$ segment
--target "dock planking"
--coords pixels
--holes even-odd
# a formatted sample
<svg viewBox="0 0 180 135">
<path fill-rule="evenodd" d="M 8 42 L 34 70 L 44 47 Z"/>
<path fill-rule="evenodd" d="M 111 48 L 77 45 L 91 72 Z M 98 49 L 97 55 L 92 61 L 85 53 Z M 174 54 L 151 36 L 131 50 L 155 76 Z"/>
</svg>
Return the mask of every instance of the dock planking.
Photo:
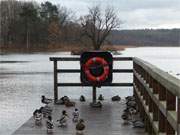
<svg viewBox="0 0 180 135">
<path fill-rule="evenodd" d="M 123 121 L 121 118 L 122 113 L 125 106 L 122 101 L 120 102 L 113 102 L 109 100 L 106 100 L 102 102 L 104 107 L 100 108 L 93 108 L 89 106 L 90 102 L 80 102 L 76 100 L 76 108 L 78 108 L 80 113 L 80 118 L 83 118 L 85 121 L 86 128 L 84 132 L 84 135 L 146 135 L 145 131 L 144 129 L 134 128 L 130 125 L 123 125 Z M 70 107 L 68 108 L 63 105 L 57 105 L 51 104 L 51 105 L 53 109 L 52 117 L 54 122 L 54 130 L 53 135 L 76 135 L 75 126 L 75 125 L 72 121 L 72 112 L 74 111 L 74 107 Z M 12 134 L 15 135 L 38 135 L 47 134 L 46 132 L 46 128 L 45 119 L 43 119 L 43 123 L 42 126 L 36 126 L 32 117 L 18 129 Z M 58 123 L 55 121 L 60 117 L 62 109 L 63 110 L 65 109 L 66 110 L 70 118 L 69 117 L 68 123 L 68 127 L 64 128 L 62 128 L 58 127 Z"/>
</svg>

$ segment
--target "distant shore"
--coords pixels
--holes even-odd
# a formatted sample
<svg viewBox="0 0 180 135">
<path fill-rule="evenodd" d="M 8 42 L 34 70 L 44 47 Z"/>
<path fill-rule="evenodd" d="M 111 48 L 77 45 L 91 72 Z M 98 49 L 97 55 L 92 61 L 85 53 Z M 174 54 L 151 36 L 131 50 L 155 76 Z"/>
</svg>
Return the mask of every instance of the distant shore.
<svg viewBox="0 0 180 135">
<path fill-rule="evenodd" d="M 57 47 L 59 46 L 57 46 L 49 48 L 29 48 L 31 49 L 23 48 L 0 48 L 0 52 L 3 53 L 26 53 L 43 52 L 75 52 L 79 53 L 77 52 L 89 51 L 93 50 L 92 48 L 83 46 L 72 45 L 68 45 L 66 46 L 61 47 L 63 46 Z M 102 51 L 122 51 L 126 49 L 127 48 L 132 48 L 137 47 L 139 46 L 127 45 L 103 45 L 101 48 Z"/>
</svg>

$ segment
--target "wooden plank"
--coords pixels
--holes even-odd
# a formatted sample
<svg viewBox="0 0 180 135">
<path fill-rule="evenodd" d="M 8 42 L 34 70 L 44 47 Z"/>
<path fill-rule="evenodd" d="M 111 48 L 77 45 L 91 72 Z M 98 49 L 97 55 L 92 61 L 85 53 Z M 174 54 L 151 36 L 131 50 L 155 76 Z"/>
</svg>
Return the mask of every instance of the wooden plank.
<svg viewBox="0 0 180 135">
<path fill-rule="evenodd" d="M 132 61 L 134 59 L 131 57 L 113 57 L 113 60 L 116 61 Z"/>
<path fill-rule="evenodd" d="M 71 87 L 76 86 L 87 86 L 91 87 L 93 86 L 89 84 L 75 83 L 59 83 L 56 85 L 60 86 L 64 87 L 62 86 L 66 87 L 64 86 L 71 86 L 69 87 L 73 86 Z M 133 83 L 111 83 L 109 84 L 103 84 L 102 87 L 107 86 L 107 87 L 114 86 L 116 87 L 117 86 L 132 87 L 133 85 Z"/>
<path fill-rule="evenodd" d="M 50 57 L 50 59 L 49 57 L 50 61 L 80 61 L 80 58 L 78 57 Z"/>
<path fill-rule="evenodd" d="M 113 73 L 133 73 L 133 69 L 113 69 Z"/>
<path fill-rule="evenodd" d="M 50 61 L 80 61 L 80 57 L 50 57 L 50 59 L 49 57 Z M 113 60 L 116 61 L 131 61 L 134 59 L 131 57 L 113 57 Z"/>
<path fill-rule="evenodd" d="M 80 73 L 82 71 L 79 69 L 57 69 L 57 72 L 60 73 Z"/>
<path fill-rule="evenodd" d="M 82 71 L 79 69 L 57 69 L 57 72 L 60 73 L 79 73 Z M 131 69 L 113 69 L 113 73 L 133 73 L 133 70 Z"/>
</svg>

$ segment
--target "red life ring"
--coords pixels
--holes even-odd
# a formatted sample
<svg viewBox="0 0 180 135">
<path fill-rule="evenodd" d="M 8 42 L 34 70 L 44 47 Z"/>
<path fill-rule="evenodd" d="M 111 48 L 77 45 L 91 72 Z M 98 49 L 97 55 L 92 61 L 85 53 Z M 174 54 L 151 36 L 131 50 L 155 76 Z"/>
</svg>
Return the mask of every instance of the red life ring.
<svg viewBox="0 0 180 135">
<path fill-rule="evenodd" d="M 86 75 L 88 80 L 92 82 L 102 82 L 106 80 L 109 74 L 109 67 L 108 63 L 104 58 L 98 57 L 94 57 L 90 59 L 85 63 L 84 70 L 84 71 Z M 103 73 L 99 76 L 94 76 L 90 71 L 90 67 L 91 67 L 95 64 L 97 63 L 101 65 L 102 65 L 103 69 Z"/>
</svg>

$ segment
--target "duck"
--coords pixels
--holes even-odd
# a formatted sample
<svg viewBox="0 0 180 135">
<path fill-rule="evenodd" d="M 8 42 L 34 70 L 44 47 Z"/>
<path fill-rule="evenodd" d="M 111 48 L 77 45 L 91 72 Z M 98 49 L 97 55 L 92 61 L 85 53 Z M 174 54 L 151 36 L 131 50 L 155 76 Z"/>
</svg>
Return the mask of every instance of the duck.
<svg viewBox="0 0 180 135">
<path fill-rule="evenodd" d="M 65 96 L 61 97 L 57 102 L 56 100 L 56 104 L 60 105 L 64 105 L 66 103 L 64 102 L 70 101 L 69 97 L 68 96 Z"/>
<path fill-rule="evenodd" d="M 118 96 L 120 95 L 115 95 L 117 96 L 113 96 L 112 99 L 111 97 L 112 101 L 120 101 L 122 99 Z"/>
<path fill-rule="evenodd" d="M 98 98 L 98 100 L 102 101 L 103 99 L 104 101 L 104 98 L 101 93 Z"/>
<path fill-rule="evenodd" d="M 141 120 L 136 120 L 132 122 L 133 127 L 136 128 L 144 128 L 145 125 L 144 124 Z"/>
<path fill-rule="evenodd" d="M 80 119 L 76 125 L 76 130 L 82 132 L 85 128 L 84 120 L 82 119 Z"/>
<path fill-rule="evenodd" d="M 137 114 L 137 112 L 136 108 L 132 107 L 131 106 L 128 110 L 131 115 L 133 114 Z"/>
<path fill-rule="evenodd" d="M 52 99 L 46 98 L 43 94 L 41 97 L 41 102 L 45 104 L 48 104 L 52 102 Z"/>
<path fill-rule="evenodd" d="M 121 117 L 124 121 L 125 122 L 122 124 L 127 125 L 129 124 L 130 116 L 128 112 L 124 112 Z"/>
<path fill-rule="evenodd" d="M 127 101 L 126 104 L 127 106 L 132 107 L 136 107 L 136 102 L 134 101 Z"/>
<path fill-rule="evenodd" d="M 121 118 L 124 120 L 128 120 L 129 116 L 128 117 L 128 112 L 127 114 L 126 112 L 122 114 Z"/>
<path fill-rule="evenodd" d="M 133 96 L 129 96 L 125 97 L 126 101 L 135 101 L 135 97 Z"/>
<path fill-rule="evenodd" d="M 75 102 L 69 100 L 65 100 L 64 106 L 65 105 L 67 107 L 71 107 L 75 106 Z"/>
<path fill-rule="evenodd" d="M 84 96 L 82 95 L 81 95 L 79 100 L 82 102 L 85 102 L 86 100 Z"/>
</svg>

